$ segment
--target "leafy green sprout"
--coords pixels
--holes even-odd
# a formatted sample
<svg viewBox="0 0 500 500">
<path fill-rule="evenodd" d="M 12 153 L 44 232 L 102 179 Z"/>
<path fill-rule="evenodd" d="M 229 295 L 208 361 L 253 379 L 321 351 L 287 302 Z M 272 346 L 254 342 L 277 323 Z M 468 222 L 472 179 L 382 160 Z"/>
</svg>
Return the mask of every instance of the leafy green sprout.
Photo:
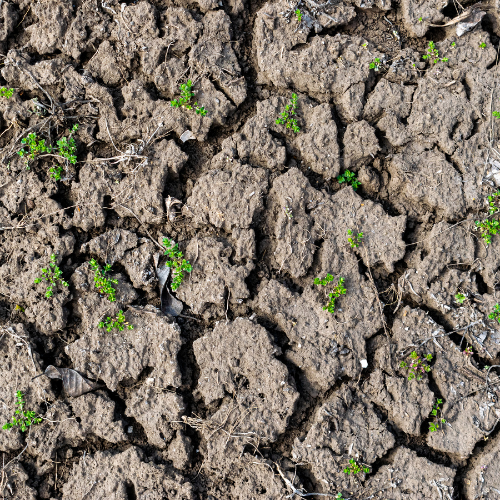
<svg viewBox="0 0 500 500">
<path fill-rule="evenodd" d="M 20 391 L 16 391 L 16 404 L 17 408 L 11 422 L 6 423 L 2 428 L 5 430 L 9 430 L 14 427 L 19 427 L 22 432 L 25 432 L 31 425 L 38 424 L 42 422 L 42 418 L 36 417 L 36 412 L 32 411 L 25 411 L 24 408 L 25 402 L 23 393 Z M 16 419 L 16 415 L 18 416 Z"/>
<path fill-rule="evenodd" d="M 343 497 L 342 493 L 340 491 L 335 497 L 336 500 L 344 500 Z"/>
<path fill-rule="evenodd" d="M 431 372 L 431 367 L 427 363 L 431 362 L 433 358 L 431 354 L 428 354 L 424 357 L 420 357 L 415 350 L 409 356 L 407 361 L 402 361 L 399 366 L 409 371 L 408 378 L 409 381 L 415 379 L 418 381 L 422 379 L 425 372 Z"/>
<path fill-rule="evenodd" d="M 382 63 L 380 59 L 381 58 L 375 58 L 369 65 L 369 69 L 373 69 L 373 70 L 378 72 L 381 68 L 382 70 Z"/>
<path fill-rule="evenodd" d="M 429 425 L 429 430 L 430 432 L 434 432 L 438 430 L 439 428 L 439 423 L 446 423 L 446 421 L 442 416 L 442 411 L 441 406 L 443 402 L 442 399 L 437 399 L 435 404 L 433 406 L 433 410 L 432 408 L 431 414 L 434 418 L 434 422 L 430 422 Z M 438 417 L 438 413 L 441 413 L 441 417 L 439 419 Z"/>
<path fill-rule="evenodd" d="M 452 42 L 451 44 L 451 48 L 455 48 L 456 46 L 456 42 Z"/>
<path fill-rule="evenodd" d="M 283 208 L 286 216 L 291 220 L 293 219 L 293 214 L 292 209 L 288 207 L 288 205 L 287 205 L 284 207 Z"/>
<path fill-rule="evenodd" d="M 38 284 L 45 280 L 48 283 L 45 294 L 45 297 L 49 298 L 53 296 L 54 292 L 54 289 L 59 282 L 62 286 L 68 287 L 68 283 L 62 279 L 62 272 L 57 265 L 56 260 L 56 255 L 52 254 L 50 257 L 49 268 L 42 268 L 42 277 L 34 280 L 34 284 Z"/>
<path fill-rule="evenodd" d="M 363 238 L 363 234 L 362 232 L 355 234 L 353 232 L 350 228 L 347 232 L 349 237 L 348 236 L 348 241 L 350 244 L 351 248 L 358 248 Z"/>
<path fill-rule="evenodd" d="M 345 467 L 343 471 L 344 473 L 349 475 L 353 474 L 353 475 L 357 474 L 361 472 L 365 473 L 369 473 L 370 472 L 370 468 L 365 465 L 361 465 L 355 460 L 350 458 L 349 462 L 349 466 Z M 337 498 L 339 498 L 338 495 Z"/>
<path fill-rule="evenodd" d="M 99 322 L 98 327 L 101 328 L 105 328 L 107 332 L 111 332 L 113 328 L 117 328 L 120 331 L 124 331 L 125 327 L 130 330 L 135 327 L 127 322 L 122 310 L 120 310 L 115 318 L 107 317 L 105 321 Z"/>
<path fill-rule="evenodd" d="M 119 283 L 117 279 L 111 279 L 106 277 L 106 274 L 111 271 L 111 264 L 106 264 L 102 270 L 99 264 L 95 259 L 91 259 L 89 263 L 90 267 L 94 272 L 94 284 L 99 293 L 106 296 L 110 302 L 116 302 L 116 289 L 111 285 Z"/>
<path fill-rule="evenodd" d="M 297 18 L 298 23 L 300 24 L 302 20 L 302 14 L 300 10 L 301 9 L 297 9 L 295 12 L 295 14 Z"/>
<path fill-rule="evenodd" d="M 28 146 L 27 152 L 24 147 L 17 152 L 20 157 L 27 157 L 26 164 L 28 164 L 30 160 L 34 160 L 36 156 L 37 156 L 43 153 L 51 154 L 53 150 L 53 146 L 45 144 L 45 139 L 38 139 L 37 134 L 35 133 L 31 133 L 26 137 L 21 140 L 22 144 Z"/>
<path fill-rule="evenodd" d="M 496 119 L 500 119 L 500 112 L 498 111 L 493 111 L 492 113 L 493 117 L 498 118 Z"/>
<path fill-rule="evenodd" d="M 466 295 L 463 294 L 459 292 L 454 296 L 457 303 L 462 304 L 467 299 Z"/>
<path fill-rule="evenodd" d="M 164 255 L 167 255 L 170 260 L 166 262 L 166 266 L 173 269 L 171 289 L 173 291 L 177 290 L 183 281 L 184 277 L 184 271 L 189 273 L 192 271 L 192 267 L 188 261 L 184 259 L 183 253 L 179 250 L 178 245 L 168 238 L 163 238 L 163 244 L 166 248 Z"/>
<path fill-rule="evenodd" d="M 425 60 L 428 60 L 427 59 L 431 61 L 435 64 L 440 61 L 444 62 L 448 62 L 448 58 L 441 58 L 440 59 L 438 50 L 435 46 L 434 42 L 433 41 L 429 41 L 428 46 L 426 53 L 421 57 Z"/>
<path fill-rule="evenodd" d="M 479 45 L 480 48 L 482 49 L 486 48 L 487 44 L 485 42 L 481 42 Z"/>
<path fill-rule="evenodd" d="M 423 22 L 423 18 L 421 16 L 418 20 L 419 23 L 422 23 Z"/>
<path fill-rule="evenodd" d="M 333 287 L 332 291 L 328 295 L 329 299 L 330 299 L 327 305 L 322 308 L 333 314 L 335 311 L 335 305 L 336 299 L 345 294 L 347 290 L 344 286 L 345 280 L 343 277 L 339 277 L 337 284 Z M 328 273 L 324 279 L 316 278 L 314 280 L 314 285 L 328 286 L 334 281 L 334 277 Z"/>
<path fill-rule="evenodd" d="M 285 106 L 285 111 L 280 114 L 280 118 L 276 119 L 276 124 L 284 125 L 288 129 L 292 129 L 294 133 L 298 133 L 300 131 L 300 127 L 298 126 L 296 118 L 292 118 L 296 113 L 298 98 L 297 94 L 293 93 L 291 98 L 290 103 Z"/>
<path fill-rule="evenodd" d="M 184 108 L 190 110 L 194 109 L 196 114 L 202 116 L 206 116 L 207 112 L 203 106 L 199 106 L 197 102 L 191 104 L 191 100 L 195 94 L 192 90 L 193 85 L 191 80 L 189 80 L 185 83 L 180 85 L 180 95 L 179 99 L 173 100 L 171 102 L 171 106 L 175 108 Z"/>
<path fill-rule="evenodd" d="M 337 177 L 338 182 L 340 183 L 344 183 L 351 185 L 355 192 L 357 190 L 360 185 L 361 187 L 361 182 L 357 179 L 356 174 L 348 170 L 345 171 L 345 172 Z"/>
<path fill-rule="evenodd" d="M 491 244 L 492 236 L 497 234 L 500 230 L 500 223 L 498 220 L 486 218 L 482 221 L 475 221 L 476 228 L 480 231 L 482 237 L 487 245 Z M 488 198 L 489 206 L 488 211 L 490 216 L 498 212 L 500 209 L 497 204 L 500 202 L 500 190 L 487 197 Z"/>
<path fill-rule="evenodd" d="M 76 154 L 77 148 L 73 135 L 78 129 L 78 124 L 74 124 L 72 128 L 68 137 L 63 137 L 57 141 L 57 154 L 62 157 L 68 162 L 72 164 L 76 164 L 77 160 Z M 49 171 L 50 176 L 57 181 L 61 179 L 61 175 L 64 170 L 63 166 L 58 165 L 50 168 Z"/>
<path fill-rule="evenodd" d="M 489 320 L 490 319 L 496 320 L 499 324 L 500 322 L 500 304 L 497 303 L 494 307 L 494 309 L 488 316 Z"/>
<path fill-rule="evenodd" d="M 471 346 L 468 346 L 462 353 L 465 357 L 469 358 L 474 354 L 473 350 Z"/>
<path fill-rule="evenodd" d="M 12 88 L 1 87 L 0 90 L 0 96 L 8 99 L 13 96 L 14 89 Z"/>
</svg>

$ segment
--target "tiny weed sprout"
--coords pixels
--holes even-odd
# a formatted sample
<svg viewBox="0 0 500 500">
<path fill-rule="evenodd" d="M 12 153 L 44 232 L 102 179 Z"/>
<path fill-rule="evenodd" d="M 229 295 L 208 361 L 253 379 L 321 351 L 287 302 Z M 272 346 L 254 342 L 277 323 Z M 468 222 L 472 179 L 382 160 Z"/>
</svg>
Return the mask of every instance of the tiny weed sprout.
<svg viewBox="0 0 500 500">
<path fill-rule="evenodd" d="M 171 101 L 171 106 L 175 108 L 179 108 L 181 107 L 190 110 L 194 109 L 197 115 L 205 116 L 207 113 L 203 106 L 199 106 L 197 102 L 190 104 L 192 98 L 195 94 L 192 90 L 192 81 L 188 80 L 185 84 L 180 85 L 180 95 L 179 99 Z"/>
<path fill-rule="evenodd" d="M 500 112 L 498 111 L 493 111 L 492 113 L 493 117 L 498 118 L 496 119 L 500 119 Z"/>
<path fill-rule="evenodd" d="M 344 500 L 343 497 L 342 493 L 340 491 L 335 497 L 336 500 Z"/>
<path fill-rule="evenodd" d="M 77 147 L 74 139 L 73 135 L 78 129 L 78 124 L 75 124 L 72 128 L 68 137 L 63 137 L 57 141 L 57 154 L 72 164 L 76 164 L 77 159 L 76 154 Z M 49 175 L 57 181 L 61 179 L 62 172 L 64 171 L 64 167 L 60 166 L 54 166 L 49 169 Z"/>
<path fill-rule="evenodd" d="M 428 46 L 426 53 L 421 57 L 425 60 L 428 60 L 433 62 L 435 64 L 440 61 L 444 62 L 448 62 L 448 58 L 441 58 L 439 57 L 439 53 L 433 41 L 429 41 Z"/>
<path fill-rule="evenodd" d="M 497 303 L 494 308 L 493 312 L 491 312 L 488 316 L 489 320 L 490 319 L 496 320 L 499 324 L 500 322 L 500 304 Z"/>
<path fill-rule="evenodd" d="M 372 70 L 379 72 L 382 67 L 382 63 L 380 59 L 381 58 L 375 58 L 369 65 L 369 69 L 374 69 Z"/>
<path fill-rule="evenodd" d="M 466 300 L 467 296 L 459 292 L 455 295 L 455 299 L 457 303 L 462 304 Z"/>
<path fill-rule="evenodd" d="M 99 328 L 105 328 L 108 333 L 114 328 L 116 328 L 120 331 L 124 331 L 125 327 L 130 330 L 133 329 L 133 325 L 132 325 L 125 321 L 125 317 L 122 310 L 120 310 L 115 318 L 107 317 L 105 321 L 100 322 L 98 325 Z"/>
<path fill-rule="evenodd" d="M 6 87 L 1 87 L 0 90 L 0 96 L 8 99 L 13 96 L 14 89 L 12 88 L 7 89 Z"/>
<path fill-rule="evenodd" d="M 435 404 L 433 406 L 433 410 L 432 408 L 431 414 L 434 418 L 434 422 L 430 422 L 429 425 L 429 430 L 430 432 L 434 432 L 438 430 L 439 428 L 439 423 L 446 423 L 446 419 L 442 418 L 442 414 L 441 406 L 443 402 L 442 399 L 437 399 Z M 441 418 L 438 418 L 438 414 L 441 414 Z"/>
<path fill-rule="evenodd" d="M 297 9 L 295 12 L 297 19 L 298 23 L 300 24 L 302 20 L 302 14 L 300 10 L 301 9 Z"/>
<path fill-rule="evenodd" d="M 455 48 L 456 46 L 456 42 L 452 42 L 451 44 L 451 48 Z"/>
<path fill-rule="evenodd" d="M 416 351 L 413 351 L 408 358 L 407 361 L 402 361 L 399 366 L 409 371 L 408 378 L 410 381 L 414 379 L 418 380 L 418 381 L 422 379 L 425 372 L 430 372 L 431 368 L 428 364 L 433 358 L 431 354 L 428 354 L 423 358 L 418 355 Z"/>
<path fill-rule="evenodd" d="M 32 425 L 41 423 L 43 419 L 36 417 L 36 413 L 33 411 L 25 411 L 24 408 L 25 403 L 23 393 L 20 391 L 16 391 L 16 402 L 17 408 L 11 422 L 6 423 L 2 428 L 5 430 L 9 430 L 14 427 L 19 427 L 22 432 L 24 432 Z"/>
<path fill-rule="evenodd" d="M 293 219 L 293 214 L 291 209 L 290 209 L 287 204 L 285 207 L 283 207 L 285 213 L 287 217 L 291 220 Z"/>
<path fill-rule="evenodd" d="M 418 20 L 418 22 L 422 23 L 423 22 L 423 18 L 421 16 Z"/>
<path fill-rule="evenodd" d="M 349 237 L 348 236 L 348 241 L 350 244 L 351 248 L 358 248 L 363 238 L 363 233 L 361 232 L 357 234 L 354 234 L 352 230 L 349 229 L 347 232 Z"/>
<path fill-rule="evenodd" d="M 473 352 L 472 347 L 467 347 L 462 353 L 466 358 L 470 358 L 474 353 Z"/>
<path fill-rule="evenodd" d="M 183 257 L 183 253 L 178 249 L 178 245 L 168 238 L 163 238 L 163 244 L 166 248 L 165 255 L 167 255 L 170 260 L 166 262 L 166 266 L 173 269 L 173 277 L 171 287 L 172 291 L 177 290 L 184 278 L 184 271 L 190 273 L 192 270 L 192 266 Z"/>
<path fill-rule="evenodd" d="M 487 47 L 485 46 L 487 46 L 485 42 L 481 42 L 479 45 L 480 48 L 483 49 Z"/>
<path fill-rule="evenodd" d="M 52 153 L 53 147 L 50 145 L 47 146 L 44 139 L 38 139 L 36 133 L 30 133 L 27 137 L 22 139 L 21 142 L 22 144 L 27 146 L 28 150 L 23 147 L 17 154 L 21 157 L 27 157 L 26 164 L 28 164 L 30 160 L 34 160 L 36 156 L 40 155 L 42 153 Z"/>
<path fill-rule="evenodd" d="M 116 296 L 115 298 L 116 291 L 112 284 L 117 284 L 118 280 L 114 279 L 110 279 L 105 276 L 111 269 L 111 265 L 106 264 L 102 270 L 99 265 L 95 259 L 91 259 L 89 263 L 91 268 L 94 272 L 94 284 L 99 293 L 106 296 L 110 302 L 116 302 Z"/>
<path fill-rule="evenodd" d="M 367 48 L 368 47 L 368 43 L 366 42 L 362 44 L 363 49 L 364 48 Z"/>
<path fill-rule="evenodd" d="M 333 314 L 335 311 L 335 305 L 336 299 L 340 297 L 340 295 L 346 294 L 346 289 L 344 286 L 345 279 L 341 277 L 338 280 L 337 285 L 334 286 L 332 290 L 328 295 L 329 299 L 330 299 L 327 305 L 322 308 Z M 316 278 L 314 280 L 315 285 L 327 286 L 334 281 L 334 277 L 328 273 L 324 279 Z"/>
<path fill-rule="evenodd" d="M 279 114 L 281 117 L 276 120 L 276 124 L 284 125 L 288 129 L 292 129 L 294 133 L 299 133 L 300 129 L 295 118 L 292 118 L 296 113 L 297 104 L 298 98 L 296 94 L 294 93 L 291 98 L 290 103 L 285 106 L 285 111 Z"/>
<path fill-rule="evenodd" d="M 358 464 L 355 459 L 350 459 L 349 462 L 349 466 L 343 469 L 344 473 L 349 475 L 353 474 L 353 475 L 357 474 L 361 472 L 365 473 L 369 473 L 370 472 L 370 468 L 362 464 L 362 465 Z M 337 498 L 339 498 L 338 495 Z"/>
<path fill-rule="evenodd" d="M 361 182 L 357 179 L 356 174 L 347 170 L 345 172 L 337 177 L 338 182 L 340 183 L 344 183 L 344 182 L 351 185 L 355 192 L 357 190 L 360 185 L 361 187 Z"/>
<path fill-rule="evenodd" d="M 486 244 L 487 245 L 491 244 L 492 236 L 497 234 L 500 230 L 500 222 L 497 220 L 492 220 L 486 219 L 482 221 L 475 221 L 475 224 Z"/>
<path fill-rule="evenodd" d="M 59 282 L 62 286 L 68 287 L 68 283 L 61 278 L 62 272 L 56 263 L 56 255 L 52 254 L 50 258 L 49 268 L 42 268 L 42 277 L 34 280 L 34 284 L 38 284 L 44 281 L 48 282 L 47 289 L 46 287 L 45 297 L 49 298 L 53 296 L 54 292 L 54 289 Z"/>
</svg>

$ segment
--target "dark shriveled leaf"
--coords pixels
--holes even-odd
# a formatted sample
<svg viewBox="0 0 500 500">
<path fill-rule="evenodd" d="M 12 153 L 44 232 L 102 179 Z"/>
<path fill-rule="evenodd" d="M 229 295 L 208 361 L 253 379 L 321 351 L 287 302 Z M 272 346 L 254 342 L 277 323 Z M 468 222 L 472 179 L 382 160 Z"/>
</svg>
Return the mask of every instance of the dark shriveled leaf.
<svg viewBox="0 0 500 500">
<path fill-rule="evenodd" d="M 49 365 L 43 374 L 52 379 L 62 379 L 64 389 L 67 395 L 71 397 L 78 397 L 93 390 L 103 387 L 105 385 L 93 382 L 84 377 L 75 370 L 68 368 L 59 368 L 52 365 Z"/>
</svg>

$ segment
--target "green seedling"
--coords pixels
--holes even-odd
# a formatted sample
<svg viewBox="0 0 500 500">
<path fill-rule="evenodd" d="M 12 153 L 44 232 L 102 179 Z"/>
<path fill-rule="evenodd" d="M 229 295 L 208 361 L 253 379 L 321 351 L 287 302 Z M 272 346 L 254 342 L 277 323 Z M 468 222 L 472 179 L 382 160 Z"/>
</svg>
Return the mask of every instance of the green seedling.
<svg viewBox="0 0 500 500">
<path fill-rule="evenodd" d="M 58 155 L 64 158 L 68 162 L 72 164 L 76 164 L 77 160 L 76 154 L 77 148 L 73 135 L 78 129 L 78 124 L 75 124 L 72 128 L 68 137 L 63 137 L 57 141 L 57 147 L 56 151 Z M 58 165 L 50 168 L 49 171 L 49 175 L 57 181 L 61 179 L 61 176 L 64 170 L 62 166 Z"/>
<path fill-rule="evenodd" d="M 474 354 L 473 351 L 472 347 L 467 347 L 462 353 L 465 357 L 469 358 Z"/>
<path fill-rule="evenodd" d="M 24 408 L 25 403 L 23 393 L 20 391 L 16 391 L 16 402 L 17 408 L 11 422 L 6 423 L 2 428 L 5 430 L 9 430 L 14 427 L 19 427 L 22 432 L 24 432 L 32 425 L 38 424 L 42 422 L 42 418 L 36 417 L 36 413 L 33 411 L 25 411 Z"/>
<path fill-rule="evenodd" d="M 343 496 L 341 492 L 339 492 L 335 497 L 336 500 L 344 500 Z"/>
<path fill-rule="evenodd" d="M 353 475 L 357 474 L 361 472 L 365 473 L 369 473 L 371 469 L 367 466 L 363 464 L 360 465 L 356 460 L 350 458 L 349 462 L 349 466 L 343 469 L 344 473 L 348 474 L 349 475 L 353 474 Z"/>
<path fill-rule="evenodd" d="M 283 207 L 285 213 L 287 217 L 291 220 L 293 219 L 293 214 L 291 209 L 290 209 L 287 204 L 285 207 Z"/>
<path fill-rule="evenodd" d="M 106 264 L 102 270 L 99 265 L 95 259 L 91 259 L 89 263 L 91 268 L 94 272 L 94 284 L 99 293 L 106 296 L 110 302 L 116 302 L 116 290 L 112 285 L 118 283 L 118 280 L 114 279 L 107 278 L 106 274 L 111 271 L 111 264 Z"/>
<path fill-rule="evenodd" d="M 335 311 L 335 303 L 337 298 L 346 293 L 347 290 L 344 286 L 345 279 L 343 277 L 339 277 L 337 284 L 328 295 L 329 299 L 330 299 L 327 305 L 322 308 L 333 314 Z M 328 273 L 324 279 L 316 278 L 314 280 L 315 285 L 327 286 L 334 281 L 334 277 Z"/>
<path fill-rule="evenodd" d="M 36 156 L 37 156 L 43 153 L 52 153 L 54 147 L 45 144 L 45 139 L 38 139 L 36 133 L 30 133 L 27 137 L 22 139 L 21 143 L 28 147 L 27 151 L 24 147 L 17 153 L 21 157 L 27 157 L 26 164 L 28 164 L 30 160 L 34 160 Z"/>
<path fill-rule="evenodd" d="M 467 296 L 459 292 L 455 295 L 455 299 L 457 303 L 462 304 L 466 300 Z"/>
<path fill-rule="evenodd" d="M 13 96 L 14 89 L 12 88 L 1 87 L 0 90 L 0 96 L 8 99 Z"/>
<path fill-rule="evenodd" d="M 434 418 L 434 422 L 430 422 L 429 425 L 429 430 L 430 432 L 434 432 L 438 430 L 439 428 L 439 423 L 446 423 L 446 421 L 442 416 L 441 404 L 443 403 L 442 399 L 437 399 L 435 404 L 433 406 L 433 410 L 432 408 L 431 414 Z M 442 417 L 438 418 L 438 417 L 438 413 L 440 413 Z"/>
<path fill-rule="evenodd" d="M 184 108 L 190 110 L 194 109 L 196 114 L 204 116 L 208 113 L 203 106 L 199 106 L 197 102 L 191 104 L 191 100 L 195 94 L 192 90 L 192 81 L 188 80 L 185 84 L 180 85 L 180 95 L 179 99 L 171 101 L 171 106 L 175 108 Z"/>
<path fill-rule="evenodd" d="M 382 63 L 380 59 L 381 58 L 375 58 L 369 65 L 369 69 L 373 69 L 373 70 L 378 72 L 381 68 L 382 70 Z"/>
<path fill-rule="evenodd" d="M 418 355 L 416 351 L 413 351 L 408 358 L 407 361 L 402 361 L 399 366 L 409 371 L 408 380 L 410 381 L 414 379 L 418 381 L 422 379 L 425 372 L 430 372 L 431 368 L 427 363 L 431 362 L 433 358 L 431 354 L 428 354 L 423 358 Z"/>
<path fill-rule="evenodd" d="M 493 117 L 498 118 L 496 119 L 500 119 L 500 112 L 498 111 L 493 111 L 492 113 Z"/>
<path fill-rule="evenodd" d="M 485 49 L 487 45 L 485 42 L 481 42 L 479 45 L 479 46 L 481 49 Z"/>
<path fill-rule="evenodd" d="M 355 191 L 357 190 L 360 185 L 361 187 L 361 182 L 357 179 L 356 174 L 347 170 L 345 172 L 337 177 L 338 182 L 340 183 L 344 183 L 350 184 Z"/>
<path fill-rule="evenodd" d="M 170 260 L 166 262 L 166 266 L 173 269 L 173 274 L 171 287 L 172 291 L 176 291 L 183 281 L 184 277 L 184 271 L 189 273 L 192 271 L 192 267 L 189 262 L 183 258 L 183 253 L 178 248 L 178 244 L 174 244 L 174 242 L 167 238 L 163 238 L 163 244 L 166 248 L 165 255 L 167 255 Z"/>
<path fill-rule="evenodd" d="M 488 316 L 489 320 L 490 319 L 496 320 L 499 324 L 500 322 L 500 304 L 497 303 L 494 307 L 494 310 Z"/>
<path fill-rule="evenodd" d="M 47 268 L 42 268 L 42 277 L 34 280 L 34 284 L 38 284 L 44 281 L 49 282 L 46 289 L 45 296 L 48 298 L 52 297 L 54 293 L 54 289 L 59 282 L 63 286 L 68 287 L 68 283 L 61 278 L 62 272 L 56 263 L 56 255 L 52 254 L 50 258 L 49 267 Z"/>
<path fill-rule="evenodd" d="M 423 22 L 423 18 L 421 16 L 418 20 L 419 23 L 422 23 Z"/>
<path fill-rule="evenodd" d="M 429 60 L 433 62 L 435 64 L 440 61 L 444 62 L 448 62 L 448 58 L 441 58 L 439 57 L 439 53 L 433 41 L 429 41 L 428 46 L 426 53 L 421 57 L 425 60 Z"/>
<path fill-rule="evenodd" d="M 456 46 L 456 42 L 452 42 L 451 44 L 451 48 L 455 48 Z"/>
<path fill-rule="evenodd" d="M 363 234 L 362 232 L 355 234 L 354 234 L 352 230 L 349 229 L 347 232 L 349 237 L 348 236 L 348 241 L 350 244 L 351 248 L 358 248 L 363 238 Z"/>
<path fill-rule="evenodd" d="M 492 236 L 497 234 L 500 230 L 500 222 L 497 220 L 492 220 L 486 219 L 482 221 L 475 221 L 476 228 L 480 231 L 482 237 L 487 245 L 491 244 Z"/>
<path fill-rule="evenodd" d="M 279 114 L 281 117 L 276 120 L 276 124 L 284 125 L 288 129 L 292 129 L 294 133 L 298 133 L 300 130 L 299 126 L 298 126 L 296 118 L 292 118 L 296 113 L 297 103 L 298 99 L 297 94 L 293 93 L 291 98 L 290 103 L 285 106 L 285 111 Z"/>
<path fill-rule="evenodd" d="M 298 23 L 300 24 L 302 20 L 302 14 L 300 10 L 301 9 L 297 9 L 295 12 L 297 19 Z"/>
<path fill-rule="evenodd" d="M 120 310 L 115 318 L 107 317 L 105 321 L 100 322 L 98 325 L 99 328 L 105 328 L 108 333 L 114 328 L 116 328 L 120 331 L 124 331 L 125 327 L 130 330 L 134 328 L 132 325 L 125 321 L 125 317 L 122 310 Z"/>
</svg>

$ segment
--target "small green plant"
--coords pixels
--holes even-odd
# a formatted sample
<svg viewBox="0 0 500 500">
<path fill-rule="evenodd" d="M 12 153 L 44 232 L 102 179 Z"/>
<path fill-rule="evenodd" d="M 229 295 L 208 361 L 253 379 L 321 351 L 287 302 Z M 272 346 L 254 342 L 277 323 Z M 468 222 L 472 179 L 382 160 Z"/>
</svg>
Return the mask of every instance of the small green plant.
<svg viewBox="0 0 500 500">
<path fill-rule="evenodd" d="M 452 42 L 451 44 L 451 48 L 455 48 L 456 46 L 456 42 Z"/>
<path fill-rule="evenodd" d="M 337 177 L 338 182 L 340 183 L 344 183 L 350 184 L 355 191 L 357 190 L 360 185 L 361 187 L 361 182 L 357 179 L 356 174 L 347 170 L 345 172 Z"/>
<path fill-rule="evenodd" d="M 426 53 L 421 57 L 425 60 L 428 60 L 427 59 L 431 61 L 435 64 L 440 61 L 444 62 L 448 62 L 448 58 L 441 58 L 439 57 L 439 53 L 433 41 L 429 41 L 428 46 Z"/>
<path fill-rule="evenodd" d="M 455 295 L 455 299 L 457 303 L 462 304 L 466 300 L 467 296 L 459 292 Z"/>
<path fill-rule="evenodd" d="M 471 346 L 468 346 L 462 353 L 466 358 L 470 358 L 474 353 L 473 354 L 473 350 Z"/>
<path fill-rule="evenodd" d="M 8 99 L 13 96 L 14 89 L 12 88 L 1 87 L 0 90 L 0 96 Z"/>
<path fill-rule="evenodd" d="M 349 475 L 353 474 L 353 475 L 357 474 L 361 472 L 365 473 L 369 473 L 371 469 L 367 466 L 363 464 L 360 465 L 356 460 L 350 458 L 349 462 L 349 466 L 343 469 L 344 473 L 345 473 Z"/>
<path fill-rule="evenodd" d="M 497 234 L 500 230 L 500 222 L 497 220 L 492 220 L 486 219 L 482 221 L 475 221 L 475 224 L 486 244 L 487 245 L 491 244 L 492 236 Z"/>
<path fill-rule="evenodd" d="M 25 402 L 23 393 L 20 391 L 16 391 L 16 402 L 17 408 L 11 422 L 6 423 L 2 428 L 5 430 L 9 430 L 14 427 L 20 427 L 21 432 L 25 432 L 31 425 L 42 423 L 42 418 L 36 417 L 36 413 L 33 411 L 25 411 L 24 408 Z M 16 419 L 16 414 L 18 416 Z"/>
<path fill-rule="evenodd" d="M 107 278 L 106 274 L 111 271 L 111 265 L 107 263 L 101 271 L 101 269 L 98 263 L 95 259 L 91 259 L 89 263 L 91 268 L 94 272 L 94 284 L 99 293 L 106 296 L 110 302 L 116 302 L 116 291 L 112 284 L 117 284 L 119 280 Z"/>
<path fill-rule="evenodd" d="M 500 304 L 497 303 L 494 307 L 494 310 L 488 316 L 489 320 L 490 319 L 496 320 L 499 324 L 500 322 Z"/>
<path fill-rule="evenodd" d="M 350 244 L 351 248 L 358 248 L 363 238 L 363 234 L 362 232 L 355 234 L 354 234 L 352 230 L 349 229 L 347 232 L 349 237 L 348 236 L 348 241 Z"/>
<path fill-rule="evenodd" d="M 56 263 L 56 255 L 52 254 L 50 258 L 49 267 L 47 268 L 42 268 L 42 277 L 34 280 L 34 284 L 38 284 L 44 281 L 49 282 L 46 289 L 45 296 L 48 298 L 52 297 L 54 293 L 54 289 L 59 282 L 63 286 L 67 287 L 68 283 L 61 278 L 62 272 Z"/>
<path fill-rule="evenodd" d="M 21 143 L 27 146 L 28 150 L 23 147 L 17 154 L 21 157 L 27 157 L 26 164 L 28 164 L 30 160 L 34 160 L 36 156 L 37 156 L 43 153 L 52 153 L 54 147 L 45 144 L 45 139 L 38 139 L 36 133 L 30 133 L 27 137 L 22 139 Z"/>
<path fill-rule="evenodd" d="M 190 110 L 194 109 L 196 114 L 203 116 L 205 116 L 207 113 L 203 106 L 199 106 L 197 102 L 190 104 L 192 98 L 195 94 L 192 90 L 192 81 L 188 80 L 185 84 L 180 85 L 180 95 L 179 99 L 171 101 L 171 106 L 175 108 L 184 108 Z"/>
<path fill-rule="evenodd" d="M 165 254 L 169 257 L 170 260 L 166 262 L 166 266 L 173 269 L 173 275 L 171 287 L 172 291 L 177 290 L 184 278 L 184 271 L 189 273 L 192 271 L 192 267 L 187 260 L 183 259 L 183 253 L 178 248 L 178 244 L 174 244 L 174 242 L 167 238 L 163 238 L 163 244 L 166 248 Z"/>
<path fill-rule="evenodd" d="M 297 9 L 295 12 L 295 14 L 297 18 L 298 23 L 300 24 L 302 20 L 302 14 L 300 10 L 301 9 Z"/>
<path fill-rule="evenodd" d="M 57 154 L 65 158 L 68 162 L 72 164 L 76 164 L 77 159 L 76 155 L 77 147 L 73 135 L 78 129 L 78 124 L 75 124 L 72 128 L 68 137 L 63 137 L 57 141 Z M 57 181 L 61 179 L 61 175 L 65 168 L 59 165 L 49 168 L 49 175 Z"/>
<path fill-rule="evenodd" d="M 431 368 L 428 364 L 433 358 L 431 354 L 428 354 L 423 358 L 418 355 L 416 351 L 413 351 L 408 358 L 407 361 L 402 361 L 399 366 L 409 371 L 408 380 L 416 379 L 418 381 L 422 379 L 425 372 L 430 372 Z"/>
<path fill-rule="evenodd" d="M 381 68 L 382 70 L 382 63 L 380 59 L 381 58 L 375 58 L 369 65 L 369 69 L 373 69 L 373 70 L 378 72 Z"/>
<path fill-rule="evenodd" d="M 122 310 L 120 310 L 115 318 L 107 317 L 105 321 L 100 322 L 98 325 L 99 328 L 105 328 L 107 332 L 110 332 L 113 328 L 117 328 L 119 331 L 123 331 L 126 326 L 129 330 L 133 329 L 133 325 L 132 325 L 125 321 L 125 317 Z"/>
<path fill-rule="evenodd" d="M 446 419 L 442 418 L 442 414 L 441 406 L 443 402 L 442 399 L 437 399 L 435 404 L 433 406 L 433 410 L 432 408 L 431 414 L 434 418 L 434 422 L 430 422 L 429 425 L 429 430 L 430 432 L 434 432 L 438 430 L 439 428 L 439 423 L 446 423 Z M 439 419 L 438 417 L 438 412 L 439 414 L 440 412 L 441 416 Z"/>
<path fill-rule="evenodd" d="M 296 118 L 292 118 L 296 113 L 297 103 L 298 99 L 297 94 L 293 93 L 291 98 L 290 103 L 285 106 L 285 111 L 279 114 L 281 117 L 276 120 L 276 124 L 284 125 L 288 129 L 292 129 L 294 133 L 298 133 L 300 130 Z"/>
<path fill-rule="evenodd" d="M 421 16 L 418 20 L 419 23 L 422 23 L 423 22 L 423 18 Z"/>
<path fill-rule="evenodd" d="M 500 112 L 498 111 L 493 111 L 492 113 L 493 117 L 498 118 L 496 119 L 500 119 Z"/>
<path fill-rule="evenodd" d="M 487 44 L 485 42 L 481 42 L 479 45 L 480 48 L 482 49 L 486 48 Z"/>
<path fill-rule="evenodd" d="M 344 500 L 343 496 L 341 492 L 339 492 L 335 497 L 336 500 Z"/>
<path fill-rule="evenodd" d="M 293 219 L 293 214 L 291 209 L 290 209 L 287 204 L 285 207 L 283 207 L 285 213 L 287 217 L 291 220 Z"/>
<path fill-rule="evenodd" d="M 333 314 L 335 311 L 335 303 L 337 298 L 346 293 L 347 290 L 344 286 L 345 279 L 342 277 L 340 277 L 337 283 L 332 290 L 328 295 L 329 299 L 330 299 L 327 305 L 322 308 Z M 324 279 L 316 278 L 314 280 L 315 285 L 327 286 L 333 282 L 334 278 L 331 274 L 327 274 Z"/>
</svg>

